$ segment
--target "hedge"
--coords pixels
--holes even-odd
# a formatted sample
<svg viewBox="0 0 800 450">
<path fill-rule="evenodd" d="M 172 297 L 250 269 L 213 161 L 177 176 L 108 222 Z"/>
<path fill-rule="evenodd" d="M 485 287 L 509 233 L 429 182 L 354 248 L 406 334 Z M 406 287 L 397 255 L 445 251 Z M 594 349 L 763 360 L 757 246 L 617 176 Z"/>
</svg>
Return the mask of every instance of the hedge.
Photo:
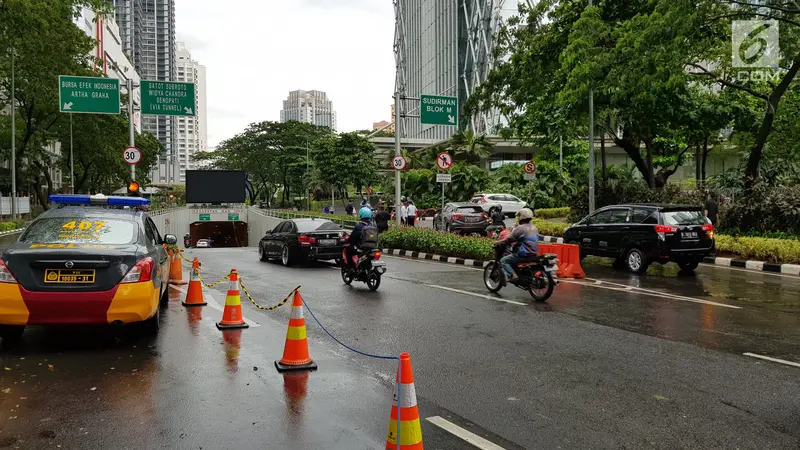
<svg viewBox="0 0 800 450">
<path fill-rule="evenodd" d="M 562 218 L 570 216 L 570 207 L 561 207 L 559 208 L 553 208 L 535 209 L 535 215 L 537 218 L 544 219 Z"/>
<path fill-rule="evenodd" d="M 716 247 L 718 251 L 732 253 L 746 259 L 763 261 L 775 263 L 792 264 L 800 264 L 800 241 L 796 240 L 781 239 L 754 237 L 735 237 L 719 234 L 716 237 Z"/>
<path fill-rule="evenodd" d="M 14 230 L 24 228 L 25 224 L 24 222 L 20 221 L 13 221 L 11 222 L 0 222 L 0 232 L 5 232 Z"/>
</svg>

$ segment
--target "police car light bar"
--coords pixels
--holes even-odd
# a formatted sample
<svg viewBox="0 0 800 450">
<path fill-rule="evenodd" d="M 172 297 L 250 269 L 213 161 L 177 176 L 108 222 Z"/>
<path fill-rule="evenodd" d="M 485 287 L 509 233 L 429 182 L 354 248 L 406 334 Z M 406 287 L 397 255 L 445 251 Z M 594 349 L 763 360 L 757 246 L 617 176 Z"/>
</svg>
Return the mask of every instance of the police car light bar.
<svg viewBox="0 0 800 450">
<path fill-rule="evenodd" d="M 150 203 L 148 199 L 139 197 L 106 196 L 101 194 L 91 196 L 87 195 L 54 194 L 49 197 L 50 202 L 66 205 L 98 205 L 121 206 L 146 206 Z"/>
</svg>

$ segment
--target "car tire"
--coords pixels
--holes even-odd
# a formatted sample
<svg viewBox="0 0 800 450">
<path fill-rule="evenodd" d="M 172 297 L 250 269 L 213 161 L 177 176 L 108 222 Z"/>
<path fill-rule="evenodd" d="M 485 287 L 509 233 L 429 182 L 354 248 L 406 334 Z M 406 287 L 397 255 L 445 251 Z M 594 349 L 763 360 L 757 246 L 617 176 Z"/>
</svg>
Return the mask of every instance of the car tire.
<svg viewBox="0 0 800 450">
<path fill-rule="evenodd" d="M 699 264 L 699 260 L 681 260 L 677 262 L 681 270 L 686 271 L 688 272 L 693 271 L 697 268 Z"/>
<path fill-rule="evenodd" d="M 290 247 L 285 244 L 281 245 L 281 253 L 280 260 L 281 264 L 287 267 L 291 266 L 293 260 Z"/>
<path fill-rule="evenodd" d="M 154 336 L 158 334 L 160 327 L 160 318 L 161 312 L 159 307 L 156 311 L 155 315 L 141 323 L 142 333 L 145 336 Z"/>
<path fill-rule="evenodd" d="M 4 343 L 7 342 L 16 342 L 21 339 L 25 329 L 25 325 L 0 325 L 0 339 L 2 339 Z"/>
<path fill-rule="evenodd" d="M 260 261 L 265 262 L 269 260 L 269 257 L 267 256 L 262 244 L 259 244 L 258 250 L 259 258 Z"/>
<path fill-rule="evenodd" d="M 634 247 L 629 250 L 626 255 L 624 262 L 627 269 L 632 273 L 641 274 L 646 272 L 649 266 L 649 263 L 644 253 L 639 249 Z"/>
<path fill-rule="evenodd" d="M 169 300 L 169 288 L 170 290 L 169 284 L 167 284 L 164 289 L 162 293 L 161 293 L 159 305 L 162 306 L 167 305 Z"/>
</svg>

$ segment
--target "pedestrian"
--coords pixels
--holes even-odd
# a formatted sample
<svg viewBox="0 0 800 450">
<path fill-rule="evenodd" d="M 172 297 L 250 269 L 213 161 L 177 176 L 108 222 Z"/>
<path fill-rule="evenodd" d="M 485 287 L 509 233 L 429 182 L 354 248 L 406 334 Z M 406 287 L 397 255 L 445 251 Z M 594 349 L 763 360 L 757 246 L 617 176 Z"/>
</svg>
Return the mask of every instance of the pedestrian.
<svg viewBox="0 0 800 450">
<path fill-rule="evenodd" d="M 403 225 L 407 225 L 408 209 L 408 201 L 404 200 L 400 209 L 400 214 L 401 222 Z"/>
<path fill-rule="evenodd" d="M 379 232 L 382 233 L 388 230 L 389 226 L 389 221 L 391 218 L 391 214 L 387 211 L 383 205 L 379 205 L 378 211 L 375 215 L 374 219 Z"/>
<path fill-rule="evenodd" d="M 718 224 L 718 204 L 711 192 L 709 192 L 707 198 L 705 205 L 704 213 L 706 217 L 710 220 L 712 225 L 717 226 Z"/>
<path fill-rule="evenodd" d="M 414 202 L 410 200 L 408 201 L 407 214 L 407 222 L 408 226 L 414 227 L 415 226 L 415 222 L 417 215 L 418 212 L 416 206 L 412 203 Z"/>
<path fill-rule="evenodd" d="M 335 214 L 335 206 L 333 205 L 331 205 L 330 210 L 330 214 Z"/>
<path fill-rule="evenodd" d="M 354 212 L 354 208 L 353 201 L 352 199 L 348 201 L 348 203 L 345 208 L 346 215 L 351 216 L 352 216 Z"/>
</svg>

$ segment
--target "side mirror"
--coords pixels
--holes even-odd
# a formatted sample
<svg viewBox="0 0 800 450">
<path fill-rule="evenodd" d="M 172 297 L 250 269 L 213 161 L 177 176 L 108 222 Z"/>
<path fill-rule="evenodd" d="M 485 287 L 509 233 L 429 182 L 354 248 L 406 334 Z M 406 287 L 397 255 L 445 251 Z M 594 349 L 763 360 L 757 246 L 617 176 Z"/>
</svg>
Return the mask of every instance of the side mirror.
<svg viewBox="0 0 800 450">
<path fill-rule="evenodd" d="M 170 234 L 166 234 L 164 237 L 164 242 L 169 245 L 173 245 L 177 244 L 177 237 L 174 235 Z"/>
</svg>

